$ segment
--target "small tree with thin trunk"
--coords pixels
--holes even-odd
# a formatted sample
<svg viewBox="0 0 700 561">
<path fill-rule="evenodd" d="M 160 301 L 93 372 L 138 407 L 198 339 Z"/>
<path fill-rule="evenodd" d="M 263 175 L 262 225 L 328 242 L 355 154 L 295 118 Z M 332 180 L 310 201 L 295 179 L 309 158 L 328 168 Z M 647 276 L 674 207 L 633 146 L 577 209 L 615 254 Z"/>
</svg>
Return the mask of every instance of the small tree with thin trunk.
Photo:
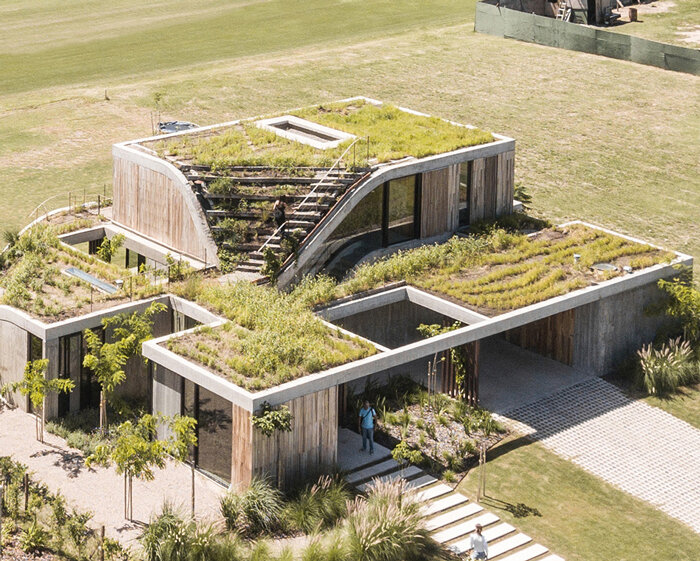
<svg viewBox="0 0 700 561">
<path fill-rule="evenodd" d="M 39 410 L 40 414 L 36 414 L 36 422 L 35 427 L 37 440 L 43 443 L 43 439 L 45 416 L 45 400 L 49 393 L 53 393 L 70 392 L 75 386 L 74 382 L 69 379 L 46 379 L 46 373 L 49 362 L 48 358 L 39 360 L 28 361 L 25 366 L 24 375 L 21 381 L 6 385 L 3 389 L 3 393 L 11 392 L 19 390 L 22 395 L 28 396 L 35 411 Z"/>
<path fill-rule="evenodd" d="M 164 469 L 168 455 L 184 457 L 182 451 L 188 449 L 196 440 L 194 433 L 194 419 L 187 421 L 180 416 L 168 417 L 145 415 L 135 422 L 127 421 L 116 427 L 116 439 L 110 444 L 99 445 L 94 453 L 85 460 L 88 467 L 94 464 L 107 467 L 114 464 L 118 475 L 124 475 L 124 515 L 129 521 L 133 520 L 133 477 L 147 481 L 154 480 L 154 468 Z M 167 424 L 170 435 L 166 440 L 157 440 L 157 427 L 162 424 Z"/>
<path fill-rule="evenodd" d="M 197 445 L 196 428 L 197 421 L 193 418 L 188 416 L 177 416 L 172 419 L 170 427 L 172 433 L 170 447 L 170 453 L 177 461 L 186 462 L 192 447 Z M 190 461 L 191 475 L 191 508 L 193 518 L 195 511 L 195 466 L 194 461 Z"/>
<path fill-rule="evenodd" d="M 109 343 L 105 342 L 95 333 L 89 329 L 85 330 L 84 336 L 90 352 L 84 356 L 83 365 L 93 371 L 97 380 L 101 387 L 100 398 L 100 431 L 105 432 L 107 421 L 106 403 L 112 393 L 126 378 L 124 367 L 128 359 L 135 356 L 140 352 L 142 343 L 152 337 L 152 332 L 155 315 L 167 309 L 162 303 L 154 302 L 142 313 L 134 312 L 130 314 L 119 314 L 102 320 L 102 326 L 106 333 L 110 328 L 114 337 L 114 342 Z"/>
</svg>

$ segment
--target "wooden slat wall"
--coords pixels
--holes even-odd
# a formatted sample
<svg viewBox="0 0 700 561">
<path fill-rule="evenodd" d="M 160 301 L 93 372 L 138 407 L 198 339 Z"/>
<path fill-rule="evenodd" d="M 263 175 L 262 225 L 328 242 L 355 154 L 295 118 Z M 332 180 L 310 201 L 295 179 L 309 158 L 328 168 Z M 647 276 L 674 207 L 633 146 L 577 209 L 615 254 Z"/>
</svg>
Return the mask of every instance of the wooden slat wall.
<svg viewBox="0 0 700 561">
<path fill-rule="evenodd" d="M 485 175 L 486 165 L 485 158 L 480 158 L 473 161 L 472 166 L 471 188 L 469 195 L 469 207 L 470 223 L 474 223 L 484 219 L 485 192 L 486 190 Z"/>
<path fill-rule="evenodd" d="M 459 164 L 422 174 L 421 213 L 421 239 L 453 231 L 457 228 L 458 222 L 459 178 Z"/>
<path fill-rule="evenodd" d="M 469 202 L 470 224 L 482 220 L 492 220 L 498 217 L 512 213 L 513 205 L 515 151 L 509 151 L 491 157 L 477 159 L 472 162 L 470 198 Z"/>
<path fill-rule="evenodd" d="M 514 174 L 515 152 L 510 151 L 498 154 L 497 158 L 498 162 L 497 166 L 498 170 L 498 174 L 496 186 L 496 217 L 511 214 L 513 210 L 514 182 Z"/>
<path fill-rule="evenodd" d="M 250 412 L 234 404 L 232 406 L 232 442 L 231 481 L 234 489 L 239 489 L 244 488 L 250 483 L 253 471 L 252 466 L 252 457 L 253 431 Z"/>
<path fill-rule="evenodd" d="M 337 386 L 295 399 L 287 403 L 293 416 L 292 431 L 287 433 L 278 433 L 270 437 L 266 437 L 258 431 L 253 432 L 253 443 L 252 472 L 254 476 L 266 476 L 283 488 L 311 478 L 335 464 L 337 460 L 338 394 Z"/>
<path fill-rule="evenodd" d="M 4 385 L 21 381 L 24 373 L 24 368 L 28 359 L 28 333 L 24 330 L 8 322 L 0 321 L 0 388 Z M 11 404 L 19 406 L 22 410 L 26 410 L 27 398 L 18 391 L 6 394 L 6 397 Z"/>
<path fill-rule="evenodd" d="M 165 175 L 120 158 L 114 158 L 113 196 L 114 197 L 113 216 L 115 221 L 187 254 L 204 260 L 205 249 L 199 241 L 194 222 L 183 197 L 171 180 Z"/>
<path fill-rule="evenodd" d="M 506 331 L 504 335 L 507 341 L 524 348 L 538 353 L 568 365 L 573 365 L 574 330 L 575 322 L 575 310 L 569 310 L 512 330 Z"/>
</svg>

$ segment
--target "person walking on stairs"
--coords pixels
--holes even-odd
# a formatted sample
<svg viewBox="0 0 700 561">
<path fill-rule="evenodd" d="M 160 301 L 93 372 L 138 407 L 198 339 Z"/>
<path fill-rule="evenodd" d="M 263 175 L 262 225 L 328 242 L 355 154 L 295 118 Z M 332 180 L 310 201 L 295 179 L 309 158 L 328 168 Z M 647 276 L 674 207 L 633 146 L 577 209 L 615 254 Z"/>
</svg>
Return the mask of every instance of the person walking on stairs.
<svg viewBox="0 0 700 561">
<path fill-rule="evenodd" d="M 369 401 L 365 400 L 362 407 L 359 412 L 358 423 L 362 437 L 362 447 L 360 451 L 367 451 L 367 442 L 369 439 L 369 452 L 371 456 L 374 452 L 374 440 L 373 442 L 374 425 L 376 418 L 376 411 L 370 405 Z"/>
<path fill-rule="evenodd" d="M 476 524 L 475 529 L 475 533 L 470 536 L 470 549 L 472 549 L 471 560 L 484 560 L 488 559 L 488 546 L 486 538 L 482 534 L 482 524 Z"/>
</svg>

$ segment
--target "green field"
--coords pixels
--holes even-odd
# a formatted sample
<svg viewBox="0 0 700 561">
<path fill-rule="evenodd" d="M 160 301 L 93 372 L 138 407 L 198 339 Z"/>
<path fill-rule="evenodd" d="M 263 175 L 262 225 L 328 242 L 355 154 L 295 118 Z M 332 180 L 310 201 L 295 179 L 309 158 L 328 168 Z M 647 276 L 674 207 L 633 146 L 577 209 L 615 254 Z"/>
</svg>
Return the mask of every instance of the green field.
<svg viewBox="0 0 700 561">
<path fill-rule="evenodd" d="M 65 206 L 69 195 L 109 191 L 111 180 L 110 144 L 151 134 L 153 113 L 159 112 L 161 119 L 184 119 L 205 124 L 362 94 L 509 135 L 517 139 L 516 179 L 528 187 L 535 198 L 534 211 L 555 221 L 584 218 L 700 257 L 700 168 L 697 155 L 700 147 L 700 78 L 591 55 L 542 47 L 473 33 L 474 1 L 338 1 L 200 2 L 196 14 L 190 3 L 182 1 L 145 5 L 129 0 L 113 2 L 54 2 L 18 1 L 3 5 L 4 32 L 0 44 L 0 224 L 7 229 L 26 224 L 33 209 L 50 196 L 47 207 Z"/>
<path fill-rule="evenodd" d="M 488 455 L 486 497 L 482 502 L 483 506 L 568 561 L 618 561 L 657 560 L 694 561 L 700 548 L 700 537 L 687 527 L 654 507 L 610 485 L 569 462 L 560 458 L 539 443 L 532 443 L 524 438 L 506 439 L 491 451 Z M 475 498 L 478 485 L 478 470 L 473 469 L 459 487 L 470 496 Z M 516 517 L 507 510 L 508 505 L 516 505 L 520 503 L 538 511 L 539 515 L 535 514 L 524 517 Z"/>
<path fill-rule="evenodd" d="M 675 44 L 687 48 L 698 48 L 700 44 L 700 3 L 695 0 L 663 0 L 651 2 L 634 7 L 639 8 L 638 21 L 615 26 L 613 31 L 637 36 L 657 41 Z"/>
</svg>

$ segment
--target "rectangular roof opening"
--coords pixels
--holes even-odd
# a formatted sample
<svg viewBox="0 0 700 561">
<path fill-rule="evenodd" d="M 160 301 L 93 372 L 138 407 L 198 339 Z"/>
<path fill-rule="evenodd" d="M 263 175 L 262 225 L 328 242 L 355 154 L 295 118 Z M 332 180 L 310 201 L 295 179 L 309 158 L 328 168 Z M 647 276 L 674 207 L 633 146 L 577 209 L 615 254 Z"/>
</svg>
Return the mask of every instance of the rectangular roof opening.
<svg viewBox="0 0 700 561">
<path fill-rule="evenodd" d="M 350 134 L 303 119 L 289 115 L 282 116 L 258 121 L 254 124 L 263 129 L 268 130 L 284 138 L 306 144 L 319 149 L 325 149 L 334 148 L 343 142 L 350 139 L 356 138 L 355 135 Z"/>
</svg>

